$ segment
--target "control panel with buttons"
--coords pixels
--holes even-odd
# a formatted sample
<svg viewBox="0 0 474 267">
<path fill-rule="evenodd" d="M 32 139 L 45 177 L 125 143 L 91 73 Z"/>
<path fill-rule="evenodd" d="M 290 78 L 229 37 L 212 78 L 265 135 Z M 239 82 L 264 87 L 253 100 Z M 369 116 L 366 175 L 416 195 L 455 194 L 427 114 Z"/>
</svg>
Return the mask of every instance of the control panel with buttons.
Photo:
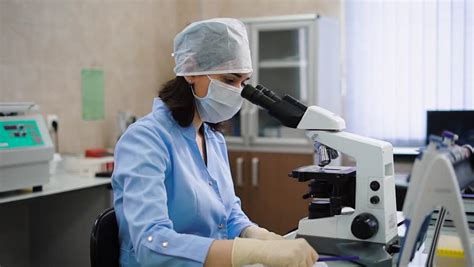
<svg viewBox="0 0 474 267">
<path fill-rule="evenodd" d="M 5 149 L 21 148 L 25 147 L 40 146 L 44 144 L 39 128 L 35 120 L 20 120 L 16 121 L 0 121 L 0 150 Z"/>
</svg>

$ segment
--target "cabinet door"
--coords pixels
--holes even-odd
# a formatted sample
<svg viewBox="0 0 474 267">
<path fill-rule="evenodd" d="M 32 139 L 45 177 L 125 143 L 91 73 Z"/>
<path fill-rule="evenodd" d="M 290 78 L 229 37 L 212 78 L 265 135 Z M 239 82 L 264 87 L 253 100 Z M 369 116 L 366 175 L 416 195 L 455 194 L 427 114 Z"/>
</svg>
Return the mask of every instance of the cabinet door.
<svg viewBox="0 0 474 267">
<path fill-rule="evenodd" d="M 254 71 L 253 78 L 254 83 L 261 84 L 272 90 L 278 95 L 282 96 L 287 94 L 292 96 L 306 104 L 312 103 L 310 94 L 314 93 L 314 84 L 310 74 L 314 61 L 309 55 L 313 45 L 311 32 L 314 27 L 314 21 L 304 21 L 300 22 L 271 23 L 256 24 L 252 26 L 252 46 Z M 260 140 L 265 139 L 268 141 L 277 140 L 281 138 L 290 139 L 305 139 L 304 132 L 282 126 L 278 121 L 273 118 L 265 111 L 260 108 L 251 112 L 255 122 L 251 127 L 256 128 L 255 136 Z"/>
<path fill-rule="evenodd" d="M 248 215 L 249 208 L 248 203 L 249 205 L 248 175 L 249 171 L 248 152 L 233 151 L 229 151 L 229 161 L 234 185 L 234 189 L 237 196 L 241 199 L 241 203 L 243 211 Z"/>
<path fill-rule="evenodd" d="M 250 152 L 250 205 L 249 214 L 250 219 L 259 225 L 280 234 L 285 234 L 297 227 L 300 219 L 307 216 L 309 200 L 305 200 L 301 197 L 308 192 L 308 185 L 288 176 L 291 171 L 296 168 L 305 165 L 311 165 L 314 157 L 310 154 L 267 153 L 258 153 Z"/>
</svg>

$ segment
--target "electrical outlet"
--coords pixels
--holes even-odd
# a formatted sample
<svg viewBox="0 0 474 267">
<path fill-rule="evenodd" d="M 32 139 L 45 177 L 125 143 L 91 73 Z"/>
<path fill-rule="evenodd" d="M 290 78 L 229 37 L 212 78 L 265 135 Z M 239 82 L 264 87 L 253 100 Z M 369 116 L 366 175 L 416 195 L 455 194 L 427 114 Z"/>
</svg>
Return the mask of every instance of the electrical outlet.
<svg viewBox="0 0 474 267">
<path fill-rule="evenodd" d="M 55 122 L 57 123 L 59 122 L 59 118 L 58 115 L 54 114 L 49 114 L 46 116 L 47 126 L 49 131 L 52 131 L 53 129 L 52 125 L 54 121 Z"/>
</svg>

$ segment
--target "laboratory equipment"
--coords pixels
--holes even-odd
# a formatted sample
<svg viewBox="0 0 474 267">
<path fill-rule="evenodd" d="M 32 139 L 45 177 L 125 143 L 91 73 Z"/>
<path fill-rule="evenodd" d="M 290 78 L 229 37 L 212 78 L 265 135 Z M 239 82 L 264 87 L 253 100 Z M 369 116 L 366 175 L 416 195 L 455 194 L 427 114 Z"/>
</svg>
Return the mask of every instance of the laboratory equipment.
<svg viewBox="0 0 474 267">
<path fill-rule="evenodd" d="M 474 110 L 455 110 L 443 111 L 438 110 L 434 111 L 427 111 L 426 140 L 426 146 L 429 142 L 429 137 L 432 135 L 436 135 L 440 136 L 444 131 L 449 131 L 457 134 L 459 138 L 456 143 L 461 145 L 468 144 L 474 147 Z"/>
<path fill-rule="evenodd" d="M 467 266 L 474 266 L 474 261 L 470 239 L 470 232 L 462 198 L 461 190 L 474 182 L 474 149 L 469 145 L 460 146 L 456 144 L 458 136 L 450 132 L 444 132 L 442 137 L 432 135 L 428 145 L 415 160 L 413 170 L 409 179 L 409 185 L 403 209 L 403 214 L 405 218 L 406 233 L 402 241 L 402 247 L 398 262 L 399 266 L 406 266 L 422 242 L 428 228 L 434 210 L 441 208 L 435 228 L 435 233 L 428 257 L 428 263 L 430 263 L 437 244 L 437 234 L 444 223 L 444 217 L 447 212 L 455 227 L 461 241 Z"/>
<path fill-rule="evenodd" d="M 53 158 L 54 148 L 47 128 L 41 114 L 37 113 L 38 107 L 33 103 L 0 103 L 0 192 L 8 191 L 32 187 L 34 191 L 41 190 L 43 185 L 49 182 L 49 161 Z"/>
<path fill-rule="evenodd" d="M 305 166 L 295 170 L 290 174 L 300 182 L 311 181 L 310 192 L 303 197 L 312 199 L 309 209 L 309 216 L 300 220 L 296 236 L 305 238 L 320 254 L 339 255 L 359 255 L 357 262 L 366 265 L 392 266 L 392 256 L 387 250 L 398 240 L 393 158 L 393 149 L 390 143 L 345 132 L 345 121 L 334 113 L 317 106 L 306 106 L 287 94 L 281 98 L 268 89 L 260 85 L 256 86 L 246 85 L 241 95 L 251 102 L 267 110 L 270 115 L 277 119 L 285 126 L 304 130 L 315 146 L 319 157 L 319 166 Z M 338 156 L 337 150 L 356 159 L 356 167 L 333 166 L 327 165 Z"/>
</svg>

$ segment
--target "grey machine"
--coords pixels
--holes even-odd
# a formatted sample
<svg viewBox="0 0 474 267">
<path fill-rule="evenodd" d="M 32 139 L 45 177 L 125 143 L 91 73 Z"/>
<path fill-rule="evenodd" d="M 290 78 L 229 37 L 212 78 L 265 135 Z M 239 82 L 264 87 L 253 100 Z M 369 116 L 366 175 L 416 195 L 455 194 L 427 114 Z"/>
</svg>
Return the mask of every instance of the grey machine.
<svg viewBox="0 0 474 267">
<path fill-rule="evenodd" d="M 0 192 L 3 192 L 27 188 L 33 188 L 33 191 L 37 191 L 42 190 L 42 186 L 49 182 L 49 161 L 53 159 L 54 147 L 43 118 L 41 114 L 37 113 L 38 107 L 33 103 L 0 103 Z"/>
</svg>

